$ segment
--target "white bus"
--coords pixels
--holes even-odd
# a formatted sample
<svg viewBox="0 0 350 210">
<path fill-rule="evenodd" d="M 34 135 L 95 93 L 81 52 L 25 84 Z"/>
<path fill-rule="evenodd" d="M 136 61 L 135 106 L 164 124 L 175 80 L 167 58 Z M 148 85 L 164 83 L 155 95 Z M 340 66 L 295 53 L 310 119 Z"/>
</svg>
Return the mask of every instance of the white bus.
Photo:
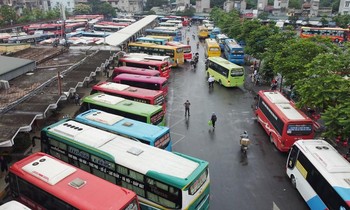
<svg viewBox="0 0 350 210">
<path fill-rule="evenodd" d="M 168 23 L 172 23 L 176 24 L 177 29 L 178 28 L 182 28 L 183 26 L 182 21 L 180 20 L 169 20 L 165 21 Z"/>
<path fill-rule="evenodd" d="M 166 56 L 152 55 L 147 54 L 143 53 L 128 53 L 130 54 L 126 54 L 122 57 L 135 58 L 139 58 L 147 60 L 163 61 L 167 61 L 169 65 L 171 64 L 171 60 L 170 56 Z"/>
<path fill-rule="evenodd" d="M 179 30 L 177 27 L 171 27 L 157 26 L 159 27 L 154 27 L 154 31 L 155 30 L 170 31 L 175 32 Z"/>
<path fill-rule="evenodd" d="M 291 148 L 287 161 L 286 168 L 286 172 L 293 185 L 299 192 L 310 208 L 317 210 L 321 209 L 340 210 L 350 210 L 350 163 L 333 147 L 327 142 L 323 140 L 297 140 Z"/>
</svg>

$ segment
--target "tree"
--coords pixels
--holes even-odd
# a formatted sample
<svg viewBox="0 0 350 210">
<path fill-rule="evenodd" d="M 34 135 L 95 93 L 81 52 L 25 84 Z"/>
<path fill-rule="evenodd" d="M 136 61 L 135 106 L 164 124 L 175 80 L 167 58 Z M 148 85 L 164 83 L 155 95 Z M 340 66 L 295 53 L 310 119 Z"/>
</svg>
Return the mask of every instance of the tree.
<svg viewBox="0 0 350 210">
<path fill-rule="evenodd" d="M 76 4 L 73 12 L 76 15 L 78 15 L 91 14 L 92 10 L 91 6 L 87 4 L 86 4 L 78 3 L 80 4 Z"/>
<path fill-rule="evenodd" d="M 269 13 L 267 12 L 263 12 L 259 14 L 258 17 L 259 19 L 266 20 L 268 19 Z"/>
<path fill-rule="evenodd" d="M 322 16 L 321 20 L 320 21 L 322 24 L 322 26 L 327 26 L 329 22 L 326 18 L 326 16 Z"/>
<path fill-rule="evenodd" d="M 348 24 L 349 26 L 350 20 L 350 15 L 345 15 L 337 14 L 337 15 L 333 17 L 333 21 L 337 23 L 335 24 L 339 27 L 343 28 L 347 28 Z"/>
<path fill-rule="evenodd" d="M 7 5 L 2 5 L 0 8 L 0 15 L 2 18 L 5 24 L 9 24 L 16 23 L 17 18 L 15 10 L 11 7 Z"/>
<path fill-rule="evenodd" d="M 177 10 L 176 15 L 181 16 L 189 16 L 189 17 L 193 16 L 195 12 L 195 8 L 191 7 L 190 7 L 188 8 L 187 8 L 183 11 L 178 11 Z"/>
<path fill-rule="evenodd" d="M 97 12 L 97 14 L 102 14 L 106 17 L 108 18 L 109 17 L 116 17 L 116 12 L 112 6 L 108 3 L 107 2 L 103 2 L 103 3 L 99 5 Z"/>
</svg>

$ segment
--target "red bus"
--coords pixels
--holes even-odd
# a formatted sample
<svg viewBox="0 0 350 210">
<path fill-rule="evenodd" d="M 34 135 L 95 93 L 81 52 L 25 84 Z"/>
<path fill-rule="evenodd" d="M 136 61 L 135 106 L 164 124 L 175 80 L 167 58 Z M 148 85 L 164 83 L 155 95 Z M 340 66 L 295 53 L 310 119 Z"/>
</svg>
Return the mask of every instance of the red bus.
<svg viewBox="0 0 350 210">
<path fill-rule="evenodd" d="M 302 139 L 314 139 L 314 133 L 313 124 L 312 120 L 308 117 L 301 111 L 296 108 L 293 103 L 283 96 L 279 91 L 266 90 L 262 90 L 258 92 L 258 96 L 255 113 L 258 121 L 262 126 L 270 138 L 270 142 L 275 144 L 278 149 L 282 152 L 287 152 L 291 148 L 295 141 Z"/>
<path fill-rule="evenodd" d="M 182 21 L 182 25 L 184 26 L 188 26 L 190 22 L 190 19 L 188 17 L 182 16 L 167 16 L 166 18 L 177 20 L 181 20 Z"/>
<path fill-rule="evenodd" d="M 66 23 L 65 28 L 65 32 L 68 33 L 76 31 L 76 29 L 81 28 L 86 28 L 87 23 L 85 22 L 77 22 L 75 23 Z"/>
<path fill-rule="evenodd" d="M 120 67 L 115 67 L 113 72 L 112 77 L 113 78 L 118 75 L 124 73 L 140 75 L 151 76 L 159 77 L 160 75 L 159 71 L 155 70 L 140 68 L 125 66 L 118 66 Z"/>
<path fill-rule="evenodd" d="M 168 61 L 163 61 L 147 60 L 142 58 L 128 57 L 118 58 L 118 66 L 127 66 L 140 68 L 156 70 L 159 72 L 161 77 L 164 77 L 168 79 L 170 76 L 170 67 Z"/>
<path fill-rule="evenodd" d="M 41 31 L 45 34 L 52 33 L 50 34 L 58 35 L 62 35 L 62 24 L 58 24 L 54 23 L 55 24 L 32 24 L 24 27 L 24 31 L 29 34 L 31 35 L 35 33 L 35 31 Z"/>
<path fill-rule="evenodd" d="M 96 169 L 90 173 L 75 167 L 44 153 L 39 152 L 29 156 L 13 164 L 9 170 L 9 188 L 13 197 L 17 200 L 30 208 L 43 210 L 48 209 L 111 209 L 136 210 L 140 209 L 137 196 L 133 191 L 123 188 L 98 177 L 105 173 Z M 68 147 L 67 151 L 75 155 L 80 156 L 89 157 L 88 153 L 83 153 L 78 148 Z M 78 165 L 83 168 L 89 168 L 88 163 L 80 158 L 71 163 Z M 106 165 L 112 166 L 104 160 L 96 157 L 90 157 L 92 162 L 101 163 L 104 161 Z M 110 174 L 110 180 L 117 179 Z M 56 142 L 58 149 L 60 144 Z"/>
<path fill-rule="evenodd" d="M 348 41 L 350 37 L 349 29 L 337 28 L 333 28 L 311 27 L 301 27 L 300 36 L 302 38 L 308 38 L 313 37 L 317 35 L 322 37 L 326 37 L 331 39 L 334 42 L 341 42 Z"/>
<path fill-rule="evenodd" d="M 119 23 L 113 22 L 104 21 L 97 23 L 100 25 L 116 26 L 124 26 L 125 27 L 131 25 L 128 23 Z"/>
<path fill-rule="evenodd" d="M 129 85 L 122 84 L 110 82 L 103 82 L 93 86 L 92 89 L 91 94 L 98 92 L 106 93 L 107 94 L 116 96 L 131 100 L 154 105 L 160 105 L 162 106 L 164 111 L 166 111 L 166 105 L 163 91 L 146 89 L 145 88 L 133 87 Z"/>
<path fill-rule="evenodd" d="M 191 47 L 190 45 L 186 45 L 179 42 L 173 41 L 169 41 L 171 42 L 167 42 L 166 45 L 181 47 L 183 49 L 184 55 L 184 59 L 187 60 L 191 60 L 192 58 L 192 54 Z"/>
<path fill-rule="evenodd" d="M 162 77 L 154 77 L 141 75 L 129 74 L 119 74 L 118 76 L 114 77 L 113 82 L 130 85 L 131 86 L 149 89 L 152 90 L 159 90 L 163 91 L 164 95 L 166 96 L 168 92 L 168 81 L 166 78 Z"/>
</svg>

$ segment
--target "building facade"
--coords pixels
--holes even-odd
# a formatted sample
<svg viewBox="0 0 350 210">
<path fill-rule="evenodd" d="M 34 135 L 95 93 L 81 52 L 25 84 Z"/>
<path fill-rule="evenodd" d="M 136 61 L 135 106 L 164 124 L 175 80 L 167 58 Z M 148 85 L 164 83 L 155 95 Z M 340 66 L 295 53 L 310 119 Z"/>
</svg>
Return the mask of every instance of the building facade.
<svg viewBox="0 0 350 210">
<path fill-rule="evenodd" d="M 197 0 L 196 3 L 196 13 L 200 13 L 205 12 L 209 10 L 210 10 L 210 0 Z"/>
<path fill-rule="evenodd" d="M 345 15 L 350 14 L 350 0 L 340 0 L 339 10 L 339 14 Z"/>
</svg>

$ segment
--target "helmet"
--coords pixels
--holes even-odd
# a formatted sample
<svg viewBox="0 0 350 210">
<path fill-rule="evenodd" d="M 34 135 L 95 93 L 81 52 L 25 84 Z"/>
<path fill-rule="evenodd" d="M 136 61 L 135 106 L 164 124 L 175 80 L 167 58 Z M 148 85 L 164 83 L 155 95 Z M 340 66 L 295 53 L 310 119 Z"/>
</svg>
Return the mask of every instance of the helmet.
<svg viewBox="0 0 350 210">
<path fill-rule="evenodd" d="M 247 134 L 247 131 L 244 131 L 244 134 Z"/>
</svg>

